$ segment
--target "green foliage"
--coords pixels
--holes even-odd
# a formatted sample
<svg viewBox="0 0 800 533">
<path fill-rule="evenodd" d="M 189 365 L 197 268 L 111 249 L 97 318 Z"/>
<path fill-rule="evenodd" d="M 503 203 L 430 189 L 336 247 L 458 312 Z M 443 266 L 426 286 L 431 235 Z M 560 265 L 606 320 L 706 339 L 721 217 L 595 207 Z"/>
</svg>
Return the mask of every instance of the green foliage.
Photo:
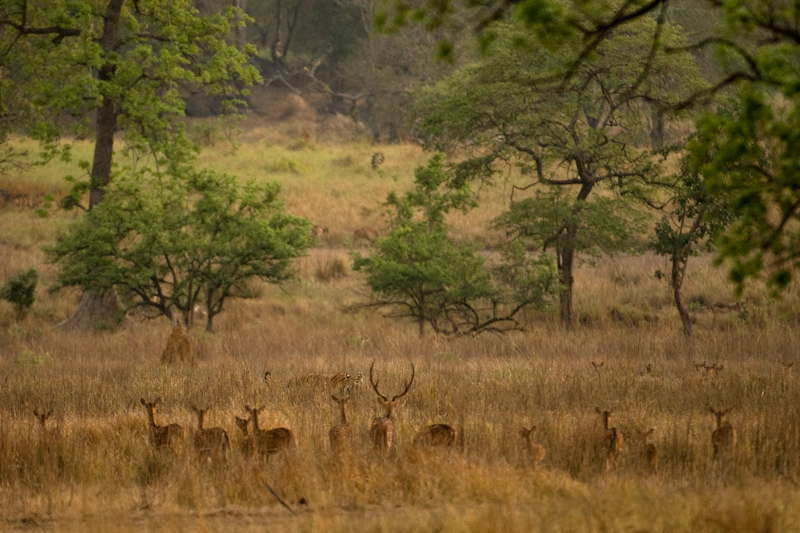
<svg viewBox="0 0 800 533">
<path fill-rule="evenodd" d="M 232 176 L 205 171 L 187 171 L 178 175 L 155 174 L 144 171 L 127 171 L 116 177 L 103 202 L 60 234 L 55 245 L 46 249 L 50 259 L 60 264 L 60 271 L 56 288 L 74 286 L 102 292 L 114 288 L 134 305 L 147 307 L 169 317 L 174 307 L 182 314 L 187 325 L 191 325 L 195 303 L 204 302 L 208 315 L 208 329 L 228 298 L 249 298 L 255 296 L 249 284 L 251 278 L 279 284 L 293 277 L 292 263 L 309 245 L 310 224 L 307 220 L 285 214 L 279 200 L 279 184 L 257 185 L 252 182 L 240 186 Z"/>
<path fill-rule="evenodd" d="M 415 188 L 401 197 L 394 193 L 389 194 L 386 205 L 391 219 L 392 232 L 375 242 L 376 250 L 369 256 L 354 255 L 354 269 L 364 271 L 374 298 L 368 306 L 393 308 L 393 316 L 413 318 L 418 324 L 420 336 L 424 336 L 426 323 L 437 333 L 460 335 L 485 331 L 500 331 L 523 327 L 514 316 L 527 306 L 545 307 L 556 288 L 555 269 L 547 256 L 531 257 L 519 247 L 511 247 L 504 255 L 505 261 L 493 271 L 472 246 L 454 243 L 449 237 L 445 216 L 452 208 L 467 212 L 474 204 L 468 184 L 452 187 L 444 168 L 443 157 L 439 153 L 431 158 L 427 167 L 419 167 L 415 173 Z"/>
<path fill-rule="evenodd" d="M 509 234 L 543 250 L 554 249 L 563 286 L 561 319 L 569 325 L 571 318 L 572 271 L 576 254 L 596 254 L 631 250 L 644 226 L 644 217 L 630 199 L 650 199 L 652 184 L 659 176 L 659 167 L 647 151 L 634 146 L 647 136 L 651 114 L 662 115 L 669 105 L 706 86 L 688 53 L 667 54 L 652 48 L 649 39 L 657 23 L 643 18 L 621 32 L 611 34 L 565 80 L 560 73 L 581 49 L 580 42 L 565 42 L 559 49 L 541 46 L 522 22 L 494 26 L 494 41 L 486 47 L 486 57 L 479 63 L 465 67 L 442 82 L 419 92 L 414 105 L 420 127 L 432 137 L 432 147 L 443 150 L 459 150 L 464 156 L 455 167 L 455 182 L 490 181 L 501 171 L 514 164 L 523 175 L 530 176 L 534 197 L 518 203 L 495 223 Z M 678 30 L 666 24 L 661 29 L 661 38 L 677 47 L 685 42 Z"/>
<path fill-rule="evenodd" d="M 639 205 L 627 197 L 608 197 L 594 196 L 584 201 L 571 197 L 568 191 L 561 187 L 551 186 L 537 191 L 533 197 L 516 202 L 504 213 L 495 219 L 494 226 L 504 231 L 510 236 L 525 242 L 529 247 L 555 251 L 558 257 L 562 257 L 567 249 L 586 256 L 592 264 L 602 254 L 619 252 L 636 253 L 639 249 L 640 239 L 646 228 L 648 216 Z M 569 228 L 574 229 L 574 237 L 567 232 Z"/>
<path fill-rule="evenodd" d="M 729 263 L 730 277 L 741 293 L 746 280 L 766 274 L 768 285 L 778 293 L 794 279 L 794 269 L 800 265 L 800 241 L 797 228 L 800 217 L 800 200 L 796 148 L 800 135 L 800 77 L 797 66 L 800 55 L 797 32 L 800 14 L 795 3 L 770 0 L 704 0 L 678 5 L 680 18 L 696 39 L 686 47 L 668 40 L 666 30 L 670 26 L 664 23 L 676 2 L 665 0 L 597 0 L 565 3 L 560 0 L 513 0 L 487 5 L 466 0 L 445 0 L 411 9 L 404 0 L 393 0 L 394 18 L 384 13 L 383 21 L 393 20 L 399 26 L 412 19 L 436 28 L 450 19 L 456 5 L 472 6 L 483 37 L 493 34 L 496 23 L 511 5 L 528 32 L 528 40 L 560 45 L 559 51 L 566 54 L 556 77 L 569 82 L 601 56 L 607 43 L 618 35 L 629 34 L 643 23 L 650 24 L 648 57 L 657 57 L 667 51 L 691 50 L 706 57 L 713 51 L 716 58 L 712 88 L 697 87 L 678 97 L 677 108 L 685 108 L 704 101 L 708 95 L 728 90 L 739 106 L 733 117 L 709 112 L 698 122 L 698 136 L 690 148 L 694 155 L 693 171 L 704 177 L 713 192 L 730 195 L 730 208 L 738 218 L 718 241 L 720 259 Z M 568 50 L 576 38 L 580 44 L 577 50 Z M 624 69 L 630 64 L 621 60 Z"/>
<path fill-rule="evenodd" d="M 697 255 L 703 250 L 712 250 L 714 243 L 713 238 L 727 228 L 733 219 L 724 197 L 709 191 L 702 177 L 691 171 L 689 158 L 686 154 L 681 161 L 680 173 L 668 180 L 671 184 L 668 190 L 671 197 L 663 208 L 665 214 L 656 224 L 649 240 L 648 245 L 656 254 L 675 258 L 678 270 L 672 272 L 671 281 L 674 287 L 678 279 L 682 280 L 689 257 Z"/>
<path fill-rule="evenodd" d="M 763 270 L 768 270 L 767 282 L 776 293 L 787 286 L 794 277 L 793 271 L 800 263 L 800 241 L 796 227 L 800 217 L 800 165 L 794 151 L 800 140 L 800 90 L 791 87 L 787 79 L 781 86 L 780 97 L 752 86 L 739 92 L 739 108 L 734 112 L 722 112 L 707 116 L 698 122 L 698 135 L 691 145 L 693 170 L 704 175 L 714 194 L 728 196 L 730 208 L 737 217 L 729 229 L 718 241 L 720 260 L 728 260 L 730 277 L 740 294 L 747 279 L 760 277 Z M 793 57 L 800 57 L 800 48 L 792 49 Z"/>
<path fill-rule="evenodd" d="M 34 303 L 35 297 L 35 293 L 38 282 L 38 273 L 33 267 L 28 270 L 10 277 L 0 290 L 0 297 L 14 305 L 18 318 L 23 318 Z"/>
<path fill-rule="evenodd" d="M 100 6 L 93 0 L 56 0 L 49 2 L 26 2 L 23 9 L 10 0 L 0 0 L 0 43 L 4 51 L 0 66 L 12 72 L 3 81 L 26 117 L 29 133 L 47 144 L 49 156 L 62 148 L 57 144 L 63 133 L 86 134 L 93 112 L 98 138 L 106 138 L 110 130 L 124 132 L 125 152 L 133 158 L 156 156 L 163 165 L 191 159 L 197 148 L 187 137 L 183 123 L 174 118 L 184 116 L 184 95 L 203 90 L 222 99 L 223 114 L 236 114 L 246 87 L 260 79 L 255 69 L 247 63 L 246 54 L 253 49 L 238 50 L 225 42 L 241 12 L 230 7 L 218 14 L 200 16 L 190 0 L 140 0 L 136 2 L 104 2 Z M 91 174 L 102 183 L 91 183 L 94 189 L 110 180 L 104 164 L 98 168 L 98 153 L 111 160 L 110 148 L 99 141 Z M 74 118 L 67 129 L 56 118 L 66 114 Z"/>
</svg>

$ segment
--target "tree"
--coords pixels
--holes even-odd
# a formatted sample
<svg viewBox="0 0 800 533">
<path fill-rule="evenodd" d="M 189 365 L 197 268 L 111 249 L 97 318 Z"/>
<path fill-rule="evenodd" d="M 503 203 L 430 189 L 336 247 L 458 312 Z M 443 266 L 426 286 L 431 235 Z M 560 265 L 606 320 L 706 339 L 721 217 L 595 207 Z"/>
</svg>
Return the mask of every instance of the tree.
<svg viewBox="0 0 800 533">
<path fill-rule="evenodd" d="M 671 265 L 669 280 L 675 304 L 679 313 L 685 335 L 690 336 L 692 332 L 692 321 L 681 295 L 681 291 L 689 258 L 700 253 L 702 249 L 713 250 L 714 237 L 726 229 L 731 222 L 731 215 L 724 197 L 713 194 L 706 188 L 702 177 L 690 169 L 690 158 L 685 153 L 681 160 L 680 170 L 674 177 L 674 182 L 667 191 L 670 196 L 669 200 L 659 207 L 665 212 L 656 224 L 648 245 L 656 254 L 668 257 Z M 665 275 L 659 270 L 655 275 L 660 278 Z"/>
<path fill-rule="evenodd" d="M 226 301 L 231 298 L 249 298 L 255 296 L 250 281 L 257 279 L 279 284 L 294 277 L 293 262 L 309 245 L 310 224 L 308 220 L 285 214 L 279 200 L 279 184 L 260 185 L 250 182 L 242 186 L 232 176 L 186 169 L 181 175 L 164 174 L 130 170 L 118 176 L 108 188 L 104 201 L 58 236 L 56 244 L 47 250 L 49 258 L 62 266 L 55 288 L 77 286 L 86 291 L 106 292 L 115 289 L 130 307 L 145 307 L 170 318 L 174 308 L 180 313 L 186 326 L 192 326 L 195 304 L 203 303 L 207 311 L 207 330 L 212 331 L 214 317 L 221 312 Z"/>
<path fill-rule="evenodd" d="M 246 54 L 224 43 L 233 21 L 241 20 L 238 11 L 229 7 L 223 14 L 199 17 L 190 0 L 105 0 L 55 0 L 47 2 L 0 0 L 0 38 L 3 54 L 0 58 L 0 68 L 13 68 L 20 91 L 39 119 L 30 129 L 33 135 L 54 147 L 62 132 L 56 118 L 64 114 L 72 115 L 72 133 L 86 132 L 91 117 L 95 144 L 92 163 L 86 165 L 90 175 L 88 182 L 77 182 L 68 205 L 73 205 L 85 191 L 89 191 L 89 210 L 100 204 L 113 175 L 116 132 L 123 131 L 125 152 L 143 164 L 148 161 L 162 167 L 179 166 L 193 158 L 197 148 L 187 139 L 180 117 L 184 109 L 183 95 L 203 90 L 226 97 L 228 111 L 234 111 L 240 89 L 258 79 L 257 71 L 246 64 Z M 100 296 L 88 292 L 80 308 L 90 308 Z"/>
<path fill-rule="evenodd" d="M 557 287 L 551 259 L 542 255 L 531 256 L 518 247 L 512 247 L 505 253 L 506 261 L 493 270 L 472 246 L 455 243 L 449 238 L 445 215 L 453 209 L 468 211 L 474 204 L 467 183 L 455 188 L 449 188 L 442 155 L 434 155 L 426 166 L 415 171 L 415 188 L 401 197 L 394 193 L 390 194 L 386 202 L 392 222 L 392 232 L 375 243 L 375 251 L 368 257 L 354 256 L 354 269 L 365 272 L 373 296 L 367 307 L 390 307 L 396 317 L 410 317 L 417 322 L 420 338 L 424 337 L 426 323 L 435 333 L 460 335 L 522 328 L 517 316 L 526 307 L 544 307 Z"/>
<path fill-rule="evenodd" d="M 713 31 L 699 31 L 695 40 L 678 46 L 662 38 L 662 30 L 675 0 L 594 0 L 582 2 L 564 2 L 560 0 L 504 0 L 499 2 L 479 3 L 474 14 L 483 42 L 490 42 L 495 22 L 511 11 L 519 14 L 531 37 L 552 48 L 576 38 L 583 44 L 562 63 L 561 77 L 569 80 L 616 32 L 625 31 L 645 20 L 658 20 L 649 38 L 652 52 L 678 53 L 685 51 L 701 54 L 713 51 L 719 67 L 710 86 L 691 92 L 676 105 L 685 108 L 706 100 L 709 95 L 726 92 L 736 100 L 739 109 L 731 121 L 707 111 L 698 122 L 698 137 L 689 147 L 693 154 L 692 168 L 702 176 L 712 191 L 726 194 L 736 220 L 719 241 L 719 257 L 729 263 L 731 277 L 740 293 L 747 279 L 759 277 L 767 270 L 767 282 L 776 292 L 787 286 L 800 262 L 800 193 L 800 174 L 797 170 L 796 147 L 800 129 L 797 110 L 800 99 L 797 66 L 800 54 L 800 12 L 793 3 L 776 0 L 701 0 L 695 3 L 704 8 L 702 17 L 715 23 Z M 401 25 L 413 19 L 433 28 L 448 23 L 456 5 L 476 5 L 469 0 L 443 0 L 413 9 L 406 0 L 394 0 L 380 18 L 391 25 Z"/>
<path fill-rule="evenodd" d="M 642 218 L 628 199 L 648 195 L 647 188 L 658 180 L 659 170 L 647 150 L 634 147 L 647 141 L 646 124 L 650 105 L 655 103 L 664 108 L 703 84 L 688 53 L 677 57 L 651 53 L 646 41 L 656 22 L 643 20 L 603 42 L 592 59 L 587 61 L 565 82 L 556 74 L 574 49 L 554 52 L 537 45 L 521 24 L 497 26 L 495 40 L 486 48 L 486 56 L 480 63 L 466 67 L 435 86 L 419 92 L 415 110 L 420 128 L 433 137 L 432 146 L 440 150 L 458 150 L 463 159 L 454 166 L 458 180 L 491 180 L 496 173 L 514 166 L 533 180 L 526 188 L 536 196 L 515 206 L 496 222 L 510 235 L 525 239 L 544 250 L 555 248 L 561 286 L 561 320 L 568 327 L 572 320 L 573 272 L 578 254 L 593 250 L 609 253 L 631 249 L 631 239 L 643 229 Z M 662 38 L 679 43 L 682 37 L 673 27 L 665 27 Z"/>
</svg>

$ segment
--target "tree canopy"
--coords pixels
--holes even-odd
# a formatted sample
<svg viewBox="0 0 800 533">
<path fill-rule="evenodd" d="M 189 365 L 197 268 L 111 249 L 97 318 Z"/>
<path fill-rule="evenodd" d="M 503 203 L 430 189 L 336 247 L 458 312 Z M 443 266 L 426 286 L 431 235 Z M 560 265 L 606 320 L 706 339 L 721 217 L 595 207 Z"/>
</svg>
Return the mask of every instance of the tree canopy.
<svg viewBox="0 0 800 533">
<path fill-rule="evenodd" d="M 573 270 L 577 254 L 595 251 L 611 252 L 631 249 L 632 239 L 644 229 L 642 215 L 637 213 L 629 199 L 649 195 L 648 187 L 659 180 L 660 170 L 644 145 L 648 144 L 648 127 L 653 109 L 664 110 L 704 84 L 689 54 L 679 55 L 653 54 L 647 41 L 656 21 L 641 20 L 604 41 L 593 58 L 580 65 L 573 76 L 564 81 L 557 73 L 575 49 L 552 50 L 539 46 L 522 24 L 497 25 L 494 39 L 481 62 L 464 68 L 435 86 L 421 90 L 414 106 L 420 128 L 431 136 L 430 144 L 438 150 L 457 150 L 462 158 L 454 165 L 455 181 L 490 180 L 500 171 L 514 165 L 532 181 L 515 199 L 530 193 L 535 196 L 517 204 L 497 222 L 511 237 L 524 239 L 542 250 L 555 250 L 562 288 L 561 317 L 565 324 L 571 323 Z M 675 43 L 683 42 L 678 30 L 666 25 L 663 38 Z"/>
<path fill-rule="evenodd" d="M 283 213 L 278 184 L 258 185 L 252 182 L 240 186 L 234 177 L 209 171 L 186 170 L 181 176 L 130 170 L 119 175 L 108 188 L 105 200 L 60 234 L 55 244 L 47 249 L 50 259 L 61 264 L 56 288 L 76 286 L 88 291 L 116 290 L 128 307 L 143 307 L 169 317 L 177 310 L 188 327 L 193 324 L 195 305 L 202 304 L 207 312 L 207 330 L 212 330 L 214 317 L 221 312 L 226 301 L 231 298 L 249 298 L 257 295 L 250 282 L 256 279 L 279 284 L 294 276 L 293 262 L 309 245 L 310 221 Z"/>
<path fill-rule="evenodd" d="M 726 93 L 737 103 L 735 114 L 723 117 L 710 110 L 698 122 L 699 137 L 688 146 L 693 155 L 693 169 L 702 175 L 712 191 L 725 192 L 736 221 L 720 240 L 719 257 L 729 262 L 731 277 L 741 291 L 746 279 L 760 277 L 766 269 L 768 283 L 778 291 L 793 279 L 793 271 L 800 263 L 800 234 L 797 223 L 800 216 L 795 148 L 800 127 L 797 110 L 800 96 L 797 65 L 800 54 L 800 12 L 793 3 L 776 0 L 699 0 L 690 6 L 676 0 L 595 0 L 583 2 L 564 2 L 560 0 L 511 0 L 477 4 L 468 0 L 445 0 L 420 6 L 403 0 L 392 0 L 380 18 L 386 25 L 399 26 L 418 20 L 431 29 L 448 25 L 456 8 L 471 8 L 483 44 L 491 43 L 497 36 L 499 23 L 513 13 L 525 26 L 528 38 L 549 49 L 567 50 L 559 74 L 564 81 L 579 75 L 582 67 L 593 62 L 608 41 L 644 22 L 652 23 L 648 38 L 650 55 L 664 53 L 668 55 L 690 51 L 698 55 L 712 50 L 718 61 L 710 85 L 685 94 L 675 107 L 685 108 L 707 100 L 708 95 Z M 689 42 L 676 43 L 663 38 L 670 12 L 676 5 L 683 11 L 697 12 L 705 25 Z"/>
<path fill-rule="evenodd" d="M 519 316 L 525 308 L 548 306 L 550 296 L 558 289 L 552 261 L 547 255 L 526 253 L 520 246 L 510 246 L 502 252 L 503 260 L 494 266 L 471 245 L 455 243 L 449 236 L 445 215 L 456 208 L 465 212 L 474 206 L 468 183 L 463 183 L 458 187 L 449 186 L 450 179 L 445 171 L 443 157 L 439 154 L 432 157 L 427 167 L 419 167 L 415 173 L 415 187 L 403 196 L 391 193 L 387 200 L 392 231 L 375 243 L 375 251 L 366 257 L 354 255 L 354 269 L 365 272 L 372 295 L 366 307 L 391 308 L 392 316 L 412 318 L 417 323 L 420 337 L 424 337 L 426 324 L 437 334 L 459 335 L 524 328 Z"/>
</svg>

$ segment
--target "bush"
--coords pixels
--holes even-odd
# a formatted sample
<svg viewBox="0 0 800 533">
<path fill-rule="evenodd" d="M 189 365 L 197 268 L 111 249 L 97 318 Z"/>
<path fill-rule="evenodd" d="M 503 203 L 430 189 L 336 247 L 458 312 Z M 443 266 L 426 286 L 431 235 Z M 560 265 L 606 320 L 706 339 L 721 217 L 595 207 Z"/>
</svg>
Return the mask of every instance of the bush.
<svg viewBox="0 0 800 533">
<path fill-rule="evenodd" d="M 38 282 L 38 272 L 33 268 L 11 277 L 0 290 L 0 298 L 8 301 L 14 305 L 18 319 L 23 319 L 34 302 L 36 289 Z"/>
</svg>

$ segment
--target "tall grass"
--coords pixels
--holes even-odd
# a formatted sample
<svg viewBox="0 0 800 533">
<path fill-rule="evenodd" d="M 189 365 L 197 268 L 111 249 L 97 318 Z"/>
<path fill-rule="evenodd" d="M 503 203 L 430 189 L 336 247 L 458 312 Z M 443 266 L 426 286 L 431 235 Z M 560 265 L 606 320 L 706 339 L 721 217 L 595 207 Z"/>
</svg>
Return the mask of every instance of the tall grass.
<svg viewBox="0 0 800 533">
<path fill-rule="evenodd" d="M 379 203 L 390 189 L 410 186 L 414 165 L 423 163 L 427 155 L 410 146 L 380 147 L 387 160 L 376 172 L 369 164 L 374 147 L 364 144 L 333 145 L 292 137 L 247 143 L 234 152 L 208 151 L 206 163 L 242 176 L 282 181 L 289 209 L 331 228 L 331 237 L 300 262 L 300 280 L 282 289 L 264 285 L 258 300 L 233 302 L 217 319 L 213 336 L 197 329 L 189 333 L 200 364 L 197 368 L 163 367 L 157 363 L 171 329 L 166 320 L 137 320 L 115 332 L 65 332 L 55 326 L 76 308 L 78 292 L 46 293 L 56 274 L 39 250 L 74 214 L 54 211 L 47 220 L 13 206 L 0 213 L 1 276 L 34 266 L 40 271 L 42 283 L 30 315 L 17 323 L 11 304 L 0 303 L 0 513 L 3 528 L 42 527 L 72 530 L 134 531 L 144 529 L 328 531 L 364 530 L 377 531 L 792 531 L 800 518 L 800 413 L 800 383 L 782 364 L 797 360 L 799 301 L 794 287 L 782 300 L 771 300 L 762 287 L 753 287 L 737 304 L 722 272 L 707 257 L 691 260 L 685 291 L 697 322 L 693 338 L 683 338 L 667 285 L 652 274 L 665 263 L 650 255 L 602 260 L 597 266 L 583 265 L 576 274 L 576 328 L 567 331 L 559 325 L 555 308 L 529 314 L 529 331 L 501 336 L 418 339 L 415 325 L 373 313 L 343 311 L 364 290 L 363 278 L 342 265 L 354 227 L 380 224 Z M 356 435 L 354 454 L 342 461 L 329 450 L 328 430 L 340 420 L 337 408 L 324 387 L 286 386 L 304 372 L 365 374 L 348 407 Z M 265 406 L 261 427 L 288 426 L 297 435 L 297 450 L 262 463 L 238 454 L 234 415 L 244 416 L 244 405 Z M 367 434 L 372 419 L 383 414 L 366 377 L 373 359 L 382 393 L 399 394 L 414 362 L 417 373 L 413 387 L 397 408 L 396 448 L 385 461 L 372 452 Z M 225 427 L 235 443 L 228 464 L 212 466 L 196 461 L 190 445 L 195 423 L 190 404 L 212 406 L 207 425 Z M 147 416 L 139 401 L 162 397 L 157 423 L 180 423 L 188 434 L 184 452 L 175 456 L 153 450 L 148 442 Z M 733 462 L 713 465 L 711 435 L 715 421 L 708 408 L 733 408 L 730 418 L 740 438 Z M 614 410 L 612 422 L 627 437 L 617 470 L 605 473 L 598 445 L 603 433 L 595 407 Z M 455 224 L 460 235 L 491 240 L 485 223 L 504 206 L 501 190 L 481 191 L 482 209 Z M 422 453 L 412 445 L 413 434 L 432 422 L 455 426 L 459 444 L 450 452 Z M 635 447 L 634 430 L 652 428 L 660 457 L 659 474 L 651 475 Z M 537 424 L 536 440 L 548 450 L 541 467 L 531 469 L 518 429 Z M 64 167 L 36 185 L 55 193 L 63 189 L 55 174 L 73 172 Z M 45 434 L 32 414 L 35 408 L 55 410 Z M 263 484 L 268 483 L 295 510 L 295 516 L 278 504 Z M 10 175 L 0 185 L 25 188 L 26 177 Z M 694 369 L 701 361 L 725 366 L 714 374 Z"/>
</svg>

